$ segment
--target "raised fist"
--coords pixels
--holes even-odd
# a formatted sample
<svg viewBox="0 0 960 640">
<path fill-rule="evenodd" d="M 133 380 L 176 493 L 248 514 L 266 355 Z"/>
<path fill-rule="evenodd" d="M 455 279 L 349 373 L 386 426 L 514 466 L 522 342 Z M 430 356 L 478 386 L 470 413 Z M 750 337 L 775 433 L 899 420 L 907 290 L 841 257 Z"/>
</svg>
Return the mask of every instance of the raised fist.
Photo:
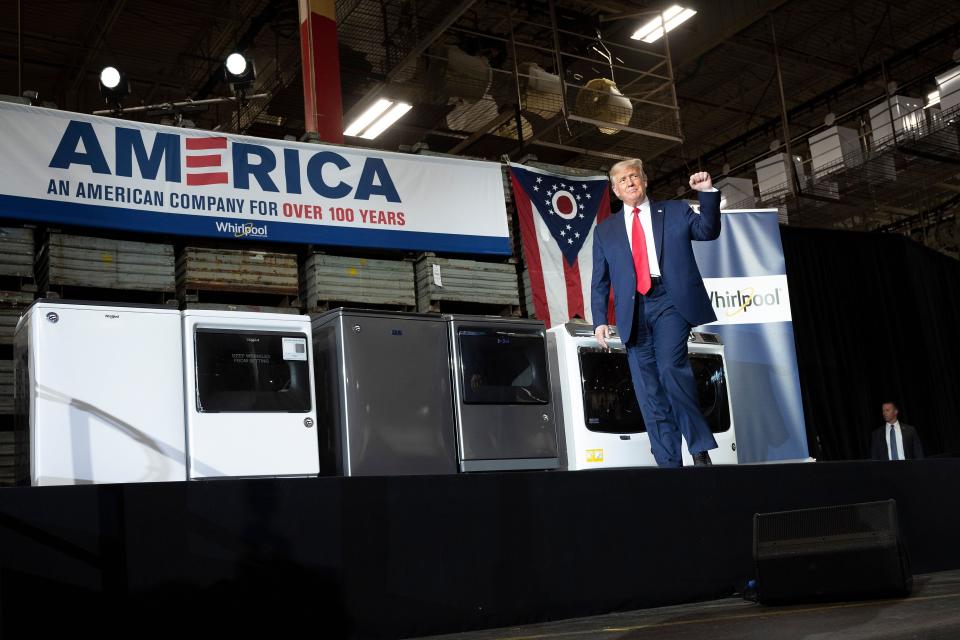
<svg viewBox="0 0 960 640">
<path fill-rule="evenodd" d="M 713 186 L 710 174 L 706 172 L 698 172 L 691 175 L 689 179 L 689 186 L 696 191 L 705 191 L 711 189 Z"/>
</svg>

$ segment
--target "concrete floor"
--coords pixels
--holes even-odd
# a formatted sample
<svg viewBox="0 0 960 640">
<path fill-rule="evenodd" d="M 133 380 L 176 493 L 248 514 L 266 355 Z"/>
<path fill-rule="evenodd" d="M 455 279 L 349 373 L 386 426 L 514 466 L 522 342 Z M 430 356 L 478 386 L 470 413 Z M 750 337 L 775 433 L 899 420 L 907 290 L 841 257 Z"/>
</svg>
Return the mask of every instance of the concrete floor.
<svg viewBox="0 0 960 640">
<path fill-rule="evenodd" d="M 873 639 L 960 639 L 960 570 L 915 576 L 913 593 L 910 598 L 781 606 L 767 606 L 735 598 L 515 627 L 428 637 L 420 640 L 588 640 L 682 640 L 700 638 L 715 640 L 774 639 L 810 639 L 842 638 L 846 640 Z"/>
</svg>

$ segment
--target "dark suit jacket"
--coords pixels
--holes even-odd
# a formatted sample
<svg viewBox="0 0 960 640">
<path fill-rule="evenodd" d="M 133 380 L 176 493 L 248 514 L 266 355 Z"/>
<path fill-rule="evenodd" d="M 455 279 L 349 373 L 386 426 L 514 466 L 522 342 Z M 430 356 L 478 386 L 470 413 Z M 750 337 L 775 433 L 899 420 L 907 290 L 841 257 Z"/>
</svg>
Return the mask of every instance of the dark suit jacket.
<svg viewBox="0 0 960 640">
<path fill-rule="evenodd" d="M 921 442 L 914 427 L 900 422 L 900 426 L 903 443 L 903 455 L 905 459 L 922 459 L 924 455 Z M 889 455 L 887 446 L 889 433 L 886 423 L 883 426 L 873 431 L 871 438 L 871 458 L 875 460 L 889 460 Z"/>
<path fill-rule="evenodd" d="M 705 288 L 692 249 L 691 240 L 712 240 L 718 237 L 721 229 L 720 192 L 699 192 L 700 215 L 682 201 L 650 201 L 652 229 L 662 280 L 676 309 L 692 327 L 717 320 Z M 608 300 L 611 283 L 614 291 L 614 306 L 619 334 L 624 343 L 630 340 L 636 293 L 636 274 L 622 212 L 607 219 L 596 228 L 594 237 L 591 309 L 594 327 L 608 323 Z"/>
</svg>

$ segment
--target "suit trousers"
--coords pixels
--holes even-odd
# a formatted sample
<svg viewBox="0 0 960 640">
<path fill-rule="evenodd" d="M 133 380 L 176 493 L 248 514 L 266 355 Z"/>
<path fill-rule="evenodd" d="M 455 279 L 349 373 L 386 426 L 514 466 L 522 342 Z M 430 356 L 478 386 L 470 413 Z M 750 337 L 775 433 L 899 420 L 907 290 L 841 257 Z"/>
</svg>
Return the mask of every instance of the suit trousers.
<svg viewBox="0 0 960 640">
<path fill-rule="evenodd" d="M 634 387 L 650 440 L 653 455 L 659 467 L 682 467 L 681 434 L 686 441 L 691 455 L 719 446 L 700 410 L 695 381 L 688 357 L 687 341 L 691 327 L 672 304 L 667 288 L 659 283 L 646 295 L 637 294 L 631 339 L 626 349 Z"/>
</svg>

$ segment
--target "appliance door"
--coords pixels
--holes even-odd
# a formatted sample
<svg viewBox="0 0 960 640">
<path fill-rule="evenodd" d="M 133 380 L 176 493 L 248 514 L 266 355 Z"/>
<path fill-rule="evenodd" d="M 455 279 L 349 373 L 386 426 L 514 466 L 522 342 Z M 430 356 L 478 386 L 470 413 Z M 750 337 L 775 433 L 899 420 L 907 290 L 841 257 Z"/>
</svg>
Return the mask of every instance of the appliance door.
<svg viewBox="0 0 960 640">
<path fill-rule="evenodd" d="M 196 380 L 196 411 L 203 413 L 236 412 L 275 412 L 306 413 L 311 410 L 310 381 L 309 370 L 310 364 L 306 337 L 302 333 L 271 332 L 199 328 L 195 330 Z"/>
<path fill-rule="evenodd" d="M 318 447 L 313 406 L 313 383 L 308 323 L 304 323 L 302 333 L 297 326 L 270 328 L 253 326 L 233 328 L 190 326 L 197 318 L 187 318 L 187 331 L 192 340 L 187 381 L 192 404 L 188 415 L 189 469 L 191 478 L 315 475 L 319 470 Z"/>
<path fill-rule="evenodd" d="M 460 452 L 463 461 L 496 460 L 516 460 L 516 465 L 465 465 L 464 470 L 480 470 L 488 468 L 544 468 L 540 463 L 526 464 L 522 460 L 550 459 L 546 467 L 556 466 L 558 451 L 557 437 L 553 417 L 544 333 L 542 329 L 489 326 L 454 323 L 452 330 L 457 353 L 458 421 Z"/>
<path fill-rule="evenodd" d="M 588 347 L 580 346 L 578 352 L 582 382 L 584 424 L 589 431 L 600 433 L 623 434 L 644 433 L 646 429 L 633 386 L 628 362 L 625 350 L 621 348 L 617 349 L 605 350 L 598 347 Z"/>
<path fill-rule="evenodd" d="M 699 403 L 701 411 L 713 433 L 723 433 L 729 430 L 731 425 L 731 419 L 727 383 L 722 355 L 717 354 L 703 353 L 690 353 L 689 358 L 696 382 Z"/>
<path fill-rule="evenodd" d="M 619 350 L 607 351 L 591 347 L 579 347 L 579 354 L 583 379 L 584 421 L 589 431 L 622 434 L 647 432 L 636 398 L 625 351 Z M 721 354 L 689 353 L 689 359 L 696 383 L 700 409 L 713 433 L 723 433 L 730 429 L 731 422 L 726 378 Z"/>
<path fill-rule="evenodd" d="M 445 322 L 435 319 L 344 315 L 341 320 L 343 412 L 341 438 L 344 475 L 448 474 L 457 472 L 456 445 L 450 376 L 450 358 Z"/>
</svg>

